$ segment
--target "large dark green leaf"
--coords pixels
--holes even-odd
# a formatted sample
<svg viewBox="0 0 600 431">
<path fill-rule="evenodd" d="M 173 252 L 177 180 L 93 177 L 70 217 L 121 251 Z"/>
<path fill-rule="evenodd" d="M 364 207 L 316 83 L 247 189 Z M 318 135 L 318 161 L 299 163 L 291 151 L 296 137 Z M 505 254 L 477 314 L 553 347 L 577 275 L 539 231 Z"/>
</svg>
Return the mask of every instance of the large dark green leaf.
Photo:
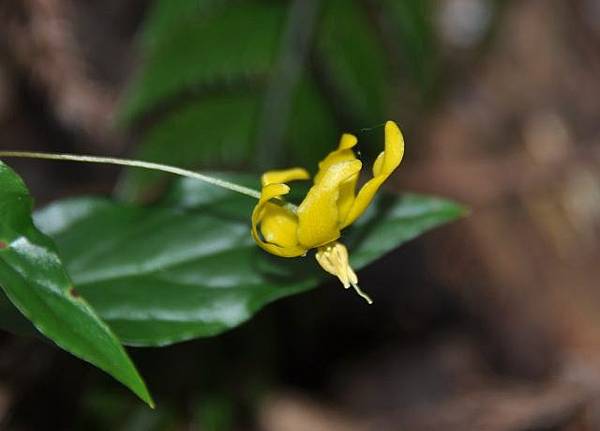
<svg viewBox="0 0 600 431">
<path fill-rule="evenodd" d="M 173 99 L 200 94 L 216 87 L 222 89 L 242 84 L 249 85 L 256 81 L 264 81 L 271 68 L 278 46 L 279 36 L 285 15 L 285 6 L 278 2 L 251 2 L 239 1 L 229 2 L 209 0 L 160 0 L 155 2 L 143 34 L 144 67 L 128 92 L 122 115 L 124 119 L 131 120 Z"/>
<path fill-rule="evenodd" d="M 32 201 L 22 180 L 4 164 L 0 161 L 0 285 L 8 298 L 35 326 L 38 330 L 64 349 L 106 371 L 127 386 L 148 404 L 152 405 L 152 401 L 144 383 L 119 341 L 104 322 L 98 318 L 94 311 L 79 294 L 63 267 L 52 240 L 40 232 L 34 225 L 31 217 Z M 81 237 L 82 242 L 88 242 L 87 238 Z M 7 308 L 5 301 L 2 308 Z"/>
<path fill-rule="evenodd" d="M 295 0 L 274 2 L 261 0 L 155 0 L 142 29 L 140 44 L 142 64 L 126 95 L 121 112 L 125 125 L 141 125 L 139 145 L 134 157 L 146 160 L 174 164 L 189 168 L 218 168 L 237 169 L 243 161 L 246 168 L 262 169 L 268 166 L 283 167 L 289 165 L 313 166 L 334 146 L 341 133 L 348 130 L 339 119 L 351 119 L 356 128 L 380 124 L 385 121 L 389 95 L 389 62 L 378 32 L 369 14 L 373 8 L 358 0 Z M 119 185 L 119 196 L 130 201 L 138 200 L 157 185 L 160 174 L 147 174 L 129 170 Z M 236 130 L 237 140 L 231 141 L 232 130 Z"/>
<path fill-rule="evenodd" d="M 141 45 L 143 66 L 131 85 L 124 100 L 121 116 L 128 125 L 155 110 L 162 114 L 148 127 L 142 128 L 137 158 L 192 168 L 215 166 L 234 168 L 252 161 L 251 151 L 255 149 L 263 95 L 268 78 L 273 74 L 286 14 L 286 4 L 281 2 L 205 0 L 155 0 L 142 32 Z M 157 184 L 160 174 L 135 171 L 128 171 L 118 186 L 118 195 L 128 200 L 137 200 Z"/>
<path fill-rule="evenodd" d="M 69 271 L 80 291 L 125 343 L 140 346 L 164 345 L 197 337 L 214 335 L 239 325 L 267 304 L 277 299 L 313 288 L 327 275 L 319 269 L 311 254 L 304 258 L 284 259 L 268 255 L 254 244 L 249 234 L 250 214 L 255 200 L 194 181 L 181 181 L 162 208 L 141 208 L 94 198 L 76 199 L 55 203 L 37 214 L 36 222 L 46 233 L 55 238 Z M 431 228 L 457 218 L 463 210 L 455 204 L 441 199 L 412 195 L 397 197 L 384 195 L 375 202 L 359 223 L 342 238 L 350 247 L 352 263 L 360 268 L 406 241 Z M 237 182 L 252 183 L 252 179 L 237 177 Z"/>
</svg>

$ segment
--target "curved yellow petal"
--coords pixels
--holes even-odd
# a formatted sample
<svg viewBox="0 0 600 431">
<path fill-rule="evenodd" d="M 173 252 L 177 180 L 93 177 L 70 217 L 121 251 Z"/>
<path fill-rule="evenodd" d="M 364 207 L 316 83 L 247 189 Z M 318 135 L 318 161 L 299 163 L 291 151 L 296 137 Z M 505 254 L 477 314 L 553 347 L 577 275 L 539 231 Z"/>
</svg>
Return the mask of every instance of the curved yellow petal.
<svg viewBox="0 0 600 431">
<path fill-rule="evenodd" d="M 392 121 L 388 121 L 385 126 L 385 148 L 383 152 L 378 155 L 373 167 L 373 171 L 374 177 L 366 183 L 361 189 L 354 200 L 351 208 L 342 224 L 342 228 L 348 226 L 364 213 L 380 186 L 399 165 L 402 159 L 404 151 L 404 142 L 402 134 L 396 123 Z"/>
<path fill-rule="evenodd" d="M 378 176 L 381 175 L 389 176 L 399 165 L 403 157 L 404 151 L 404 140 L 401 131 L 395 122 L 391 121 L 387 121 L 385 127 L 385 147 L 383 152 L 378 156 L 382 159 L 374 164 L 374 175 Z"/>
<path fill-rule="evenodd" d="M 333 164 L 345 161 L 350 161 L 357 160 L 355 153 L 352 149 L 357 143 L 357 138 L 353 135 L 346 133 L 341 137 L 337 150 L 330 153 L 319 164 L 319 170 L 314 179 L 315 184 L 320 183 L 324 175 Z M 347 216 L 351 208 L 355 198 L 355 191 L 359 173 L 356 174 L 339 186 L 338 207 L 338 222 L 341 223 Z"/>
<path fill-rule="evenodd" d="M 279 205 L 270 202 L 265 204 L 262 219 L 260 223 L 260 231 L 266 243 L 272 244 L 280 247 L 287 248 L 298 246 L 297 232 L 298 224 L 297 216 L 288 209 Z"/>
<path fill-rule="evenodd" d="M 338 145 L 338 150 L 342 150 L 349 149 L 353 148 L 357 143 L 357 137 L 353 135 L 348 133 L 344 133 L 342 136 Z"/>
<path fill-rule="evenodd" d="M 299 224 L 298 229 L 298 241 L 304 248 L 312 248 L 320 246 L 335 240 L 340 237 L 340 228 L 338 204 L 340 193 L 340 186 L 357 175 L 363 164 L 358 160 L 338 162 L 330 166 L 323 174 L 319 182 L 313 185 L 297 211 Z"/>
<path fill-rule="evenodd" d="M 298 221 L 296 216 L 287 209 L 269 201 L 272 199 L 289 193 L 290 187 L 284 184 L 270 184 L 263 187 L 260 200 L 254 209 L 252 215 L 252 235 L 257 244 L 267 252 L 283 257 L 295 257 L 304 255 L 307 250 L 298 245 L 297 234 Z"/>
<path fill-rule="evenodd" d="M 319 164 L 319 170 L 315 176 L 314 181 L 315 184 L 320 182 L 323 176 L 332 165 L 344 161 L 356 160 L 356 157 L 352 149 L 357 143 L 357 138 L 353 135 L 347 133 L 342 135 L 337 149 L 329 153 Z"/>
<path fill-rule="evenodd" d="M 263 187 L 269 185 L 269 184 L 286 183 L 290 181 L 301 180 L 306 180 L 310 178 L 309 173 L 303 168 L 298 167 L 282 170 L 275 170 L 269 171 L 264 173 L 261 178 L 261 182 Z"/>
<path fill-rule="evenodd" d="M 356 184 L 358 180 L 359 176 L 359 171 L 355 174 L 346 181 L 340 185 L 339 189 L 338 206 L 338 222 L 341 226 L 346 219 L 354 203 L 356 196 Z"/>
<path fill-rule="evenodd" d="M 257 204 L 253 210 L 252 215 L 252 227 L 253 231 L 257 230 L 259 224 L 262 220 L 267 204 L 271 199 L 282 196 L 289 193 L 290 189 L 286 184 L 272 184 L 262 187 L 261 196 Z"/>
</svg>

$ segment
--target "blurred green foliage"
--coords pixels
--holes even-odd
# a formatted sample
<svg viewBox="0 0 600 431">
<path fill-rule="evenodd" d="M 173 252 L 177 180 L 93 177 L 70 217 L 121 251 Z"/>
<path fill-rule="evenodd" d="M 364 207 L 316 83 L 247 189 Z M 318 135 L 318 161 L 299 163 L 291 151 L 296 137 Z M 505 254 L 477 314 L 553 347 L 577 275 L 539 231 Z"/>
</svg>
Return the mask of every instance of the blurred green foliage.
<svg viewBox="0 0 600 431">
<path fill-rule="evenodd" d="M 430 19 L 430 1 L 402 0 L 363 1 L 349 0 L 238 1 L 234 0 L 156 0 L 143 26 L 140 41 L 142 66 L 122 102 L 121 123 L 138 131 L 140 141 L 135 156 L 142 159 L 182 165 L 189 168 L 243 168 L 252 170 L 300 165 L 314 170 L 318 161 L 335 146 L 340 132 L 378 125 L 399 111 L 398 91 L 409 91 L 423 98 L 429 97 L 435 84 L 437 56 Z M 126 199 L 139 200 L 159 184 L 159 175 L 131 170 L 122 180 L 118 193 Z M 366 154 L 376 154 L 382 144 L 366 136 Z M 396 76 L 407 76 L 409 81 L 397 81 Z"/>
<path fill-rule="evenodd" d="M 119 122 L 139 137 L 136 158 L 192 168 L 222 168 L 253 171 L 299 165 L 314 171 L 319 160 L 334 147 L 342 131 L 370 130 L 359 137 L 364 157 L 380 152 L 382 139 L 372 129 L 403 110 L 398 107 L 408 93 L 427 102 L 436 89 L 439 61 L 430 18 L 431 0 L 290 0 L 156 0 L 149 11 L 139 37 L 140 67 L 124 98 Z M 59 201 L 35 214 L 36 230 L 31 221 L 31 206 L 24 208 L 20 201 L 31 203 L 27 190 L 15 173 L 6 169 L 0 180 L 0 233 L 7 238 L 36 242 L 36 252 L 53 258 L 53 266 L 15 267 L 16 258 L 32 263 L 35 253 L 0 250 L 0 283 L 8 297 L 41 330 L 49 319 L 55 329 L 41 331 L 65 349 L 97 365 L 133 388 L 144 400 L 150 400 L 145 387 L 119 343 L 141 346 L 162 346 L 202 336 L 212 336 L 242 324 L 271 301 L 313 288 L 328 275 L 317 269 L 313 259 L 282 260 L 266 254 L 256 247 L 249 234 L 249 217 L 255 201 L 194 181 L 179 181 L 150 208 L 90 197 Z M 365 215 L 343 236 L 357 270 L 403 243 L 432 228 L 462 216 L 462 207 L 444 199 L 410 194 L 395 196 L 382 193 Z M 133 405 L 121 410 L 110 404 L 120 397 L 98 393 L 86 398 L 88 419 L 127 430 L 175 427 L 177 412 L 169 407 L 156 414 Z M 208 390 L 194 408 L 194 420 L 205 429 L 230 429 L 234 409 L 228 393 Z M 117 190 L 124 200 L 137 201 L 155 195 L 164 179 L 160 173 L 128 169 Z M 0 326 L 17 331 L 33 331 L 4 297 L 0 297 Z M 235 175 L 234 180 L 258 188 L 258 175 Z M 71 279 L 79 292 L 94 308 L 84 306 L 68 292 Z M 69 331 L 80 316 L 90 337 Z M 17 201 L 7 184 L 20 184 Z M 53 301 L 51 312 L 38 305 Z M 212 380 L 223 377 L 205 369 Z M 102 413 L 109 409 L 115 413 L 111 419 Z"/>
<path fill-rule="evenodd" d="M 265 305 L 277 299 L 314 288 L 326 275 L 312 258 L 282 259 L 269 255 L 258 248 L 249 234 L 249 216 L 256 201 L 251 198 L 233 193 L 196 180 L 179 181 L 160 207 L 150 208 L 133 207 L 95 198 L 83 198 L 56 202 L 36 214 L 36 224 L 55 239 L 67 269 L 81 293 L 116 333 L 124 344 L 140 346 L 161 346 L 196 338 L 216 335 L 237 326 L 250 318 Z M 344 241 L 352 250 L 351 260 L 354 267 L 359 269 L 406 241 L 429 229 L 454 219 L 462 214 L 462 207 L 442 199 L 412 195 L 397 197 L 385 195 L 377 199 L 349 232 L 344 234 Z M 236 175 L 228 177 L 237 183 L 256 187 L 258 182 L 256 176 Z"/>
</svg>

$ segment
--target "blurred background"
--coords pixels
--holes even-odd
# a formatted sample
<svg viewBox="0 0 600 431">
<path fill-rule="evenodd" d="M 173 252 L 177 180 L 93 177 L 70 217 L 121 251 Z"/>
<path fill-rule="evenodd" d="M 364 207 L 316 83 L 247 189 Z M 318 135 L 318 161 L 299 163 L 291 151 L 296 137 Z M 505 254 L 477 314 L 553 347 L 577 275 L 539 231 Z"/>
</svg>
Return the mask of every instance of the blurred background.
<svg viewBox="0 0 600 431">
<path fill-rule="evenodd" d="M 341 290 L 335 281 L 311 292 L 273 304 L 248 323 L 224 335 L 159 349 L 130 349 L 159 406 L 153 412 L 105 374 L 40 340 L 0 333 L 0 428 L 10 430 L 262 430 L 266 431 L 375 430 L 600 430 L 600 1 L 596 0 L 86 0 L 0 0 L 0 148 L 135 157 L 193 168 L 256 171 L 293 165 L 312 166 L 335 145 L 341 131 L 357 133 L 365 159 L 374 156 L 381 146 L 383 121 L 396 119 L 405 133 L 408 154 L 388 188 L 437 194 L 459 200 L 472 208 L 469 218 L 421 237 L 360 272 L 361 281 L 377 301 L 373 308 Z M 168 187 L 168 179 L 149 173 L 105 167 L 25 160 L 8 160 L 27 182 L 39 206 L 59 198 L 92 192 L 149 205 Z"/>
</svg>

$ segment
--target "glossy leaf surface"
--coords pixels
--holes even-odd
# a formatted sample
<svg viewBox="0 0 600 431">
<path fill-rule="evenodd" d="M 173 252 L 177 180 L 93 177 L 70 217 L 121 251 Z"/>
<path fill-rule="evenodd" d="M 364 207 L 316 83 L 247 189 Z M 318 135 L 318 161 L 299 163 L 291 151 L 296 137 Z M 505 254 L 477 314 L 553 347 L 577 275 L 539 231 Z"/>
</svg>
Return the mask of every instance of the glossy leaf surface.
<svg viewBox="0 0 600 431">
<path fill-rule="evenodd" d="M 180 182 L 161 208 L 141 208 L 95 198 L 76 199 L 55 203 L 37 214 L 36 220 L 39 226 L 56 240 L 69 271 L 82 295 L 91 302 L 100 315 L 126 344 L 142 346 L 164 345 L 199 337 L 213 336 L 241 324 L 269 302 L 316 287 L 327 276 L 317 265 L 312 254 L 296 259 L 284 259 L 268 255 L 255 245 L 249 234 L 249 219 L 255 200 L 191 180 Z M 377 200 L 354 228 L 345 233 L 342 239 L 349 246 L 353 265 L 359 269 L 408 240 L 429 229 L 459 217 L 463 210 L 454 203 L 435 198 L 413 195 L 398 197 L 384 195 Z M 256 186 L 251 179 L 236 176 L 237 182 Z"/>
<path fill-rule="evenodd" d="M 35 326 L 39 331 L 64 349 L 106 371 L 127 386 L 148 404 L 152 405 L 152 401 L 144 383 L 119 341 L 106 324 L 98 317 L 93 309 L 80 295 L 63 266 L 52 240 L 40 232 L 33 223 L 31 217 L 32 201 L 24 182 L 9 168 L 0 161 L 0 285 L 8 298 Z M 3 300 L 1 309 L 6 310 L 8 303 Z M 85 243 L 89 240 L 82 236 L 81 241 Z"/>
</svg>

